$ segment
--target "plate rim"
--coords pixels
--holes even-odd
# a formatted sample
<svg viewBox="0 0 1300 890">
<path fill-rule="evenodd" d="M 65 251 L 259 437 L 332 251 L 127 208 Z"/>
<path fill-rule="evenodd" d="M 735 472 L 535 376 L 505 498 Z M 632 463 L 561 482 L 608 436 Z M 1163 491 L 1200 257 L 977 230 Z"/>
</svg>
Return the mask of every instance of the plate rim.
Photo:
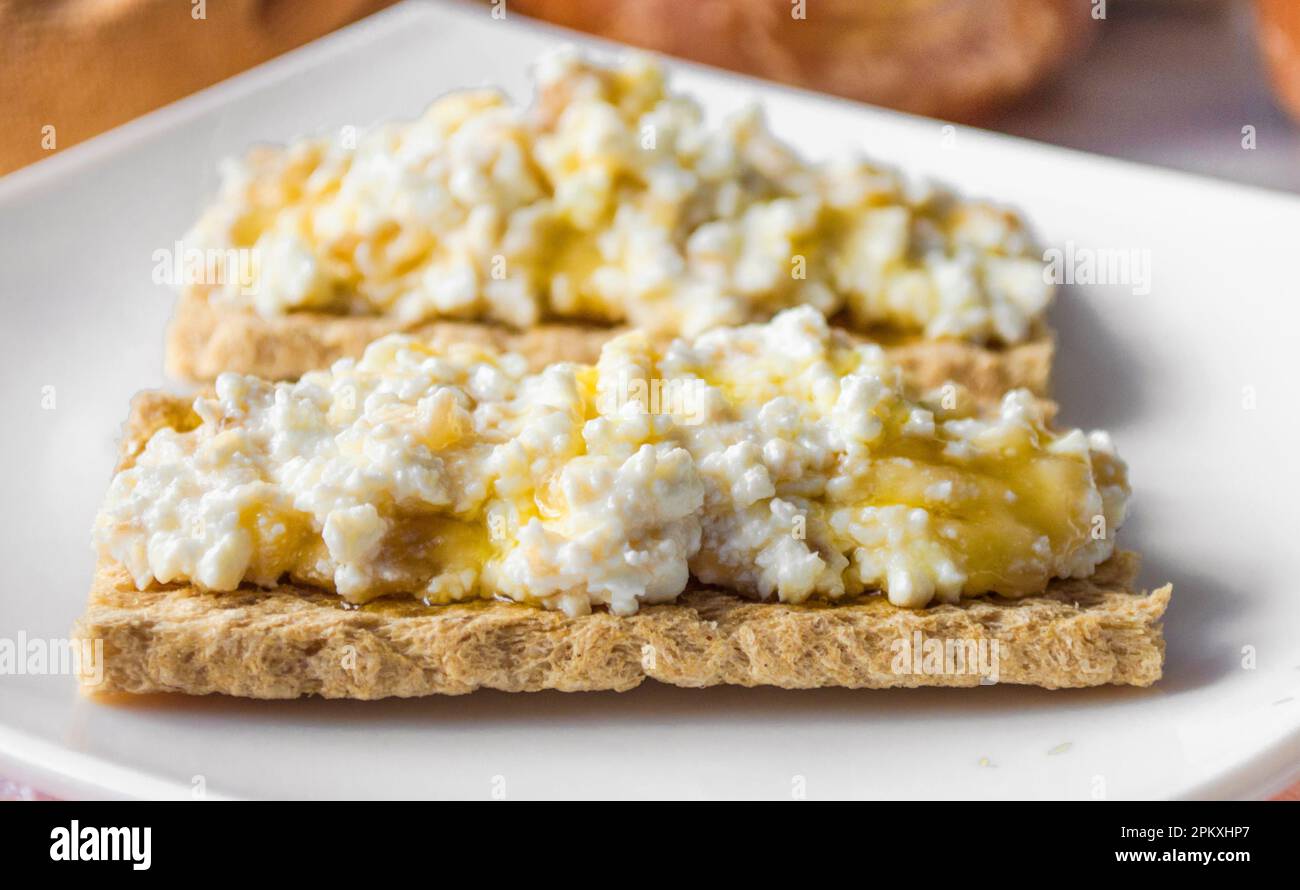
<svg viewBox="0 0 1300 890">
<path fill-rule="evenodd" d="M 235 103 L 349 52 L 380 41 L 418 19 L 443 16 L 470 18 L 474 11 L 462 3 L 404 1 L 38 161 L 0 177 L 0 206 L 56 184 L 69 176 L 105 164 L 162 133 L 170 132 L 216 109 Z M 41 791 L 60 796 L 190 798 L 187 785 L 44 739 L 0 721 L 0 767 L 7 778 L 35 784 Z M 960 130 L 989 145 L 1013 145 L 1019 150 L 1076 164 L 1085 163 L 1102 171 L 1229 193 L 1235 198 L 1279 203 L 1294 212 L 1300 212 L 1299 194 L 1074 149 L 963 125 Z M 1173 798 L 1268 797 L 1300 779 L 1300 725 L 1299 721 L 1270 744 L 1245 759 L 1224 766 L 1193 785 L 1171 793 Z M 666 65 L 738 87 L 892 119 L 915 126 L 934 126 L 936 120 L 859 103 L 671 57 L 663 57 Z M 626 51 L 628 47 L 529 19 L 515 19 L 508 26 L 609 52 Z"/>
</svg>

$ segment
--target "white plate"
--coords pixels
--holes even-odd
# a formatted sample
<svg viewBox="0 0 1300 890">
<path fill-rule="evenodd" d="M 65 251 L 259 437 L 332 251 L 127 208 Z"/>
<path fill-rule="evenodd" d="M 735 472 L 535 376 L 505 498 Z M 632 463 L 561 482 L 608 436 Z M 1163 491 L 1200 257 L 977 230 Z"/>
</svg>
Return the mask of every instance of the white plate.
<svg viewBox="0 0 1300 890">
<path fill-rule="evenodd" d="M 510 796 L 789 796 L 803 783 L 809 797 L 1135 797 L 1264 795 L 1295 776 L 1300 762 L 1300 606 L 1296 577 L 1300 358 L 1295 262 L 1300 244 L 1300 200 L 1052 148 L 872 109 L 681 65 L 679 81 L 721 112 L 761 98 L 776 129 L 813 154 L 843 144 L 1026 209 L 1048 244 L 1149 250 L 1153 287 L 1147 296 L 1121 285 L 1067 288 L 1052 319 L 1060 333 L 1058 392 L 1071 422 L 1110 427 L 1132 467 L 1137 509 L 1121 540 L 1146 554 L 1145 583 L 1175 582 L 1165 679 L 1153 689 L 860 691 L 686 690 L 650 685 L 628 694 L 503 694 L 381 703 L 308 701 L 273 703 L 176 698 L 109 706 L 80 699 L 68 676 L 0 676 L 0 772 L 65 795 L 187 796 L 199 775 L 209 796 Z M 110 473 L 115 437 L 133 392 L 162 384 L 161 344 L 172 296 L 151 281 L 154 250 L 171 247 L 214 187 L 216 161 L 257 141 L 413 113 L 448 88 L 496 81 L 519 91 L 530 60 L 565 34 L 490 18 L 486 9 L 408 4 L 0 181 L 0 362 L 4 412 L 0 637 L 63 638 L 81 607 L 93 566 L 87 531 Z M 48 385 L 56 389 L 53 411 L 41 406 Z"/>
</svg>

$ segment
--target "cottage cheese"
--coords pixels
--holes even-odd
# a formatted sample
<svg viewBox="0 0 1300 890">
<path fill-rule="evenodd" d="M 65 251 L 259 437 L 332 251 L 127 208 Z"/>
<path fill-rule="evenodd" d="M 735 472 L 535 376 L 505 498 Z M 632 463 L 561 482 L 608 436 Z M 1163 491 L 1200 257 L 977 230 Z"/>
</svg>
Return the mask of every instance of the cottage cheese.
<svg viewBox="0 0 1300 890">
<path fill-rule="evenodd" d="M 710 328 L 768 319 L 782 308 L 808 304 L 827 316 L 843 314 L 858 327 L 1010 343 L 1026 338 L 1052 296 L 1041 259 L 1018 218 L 1003 208 L 905 184 L 896 174 L 857 159 L 812 164 L 775 139 L 753 109 L 711 126 L 697 102 L 668 90 L 659 66 L 640 56 L 606 68 L 566 51 L 545 58 L 537 68 L 537 98 L 532 108 L 518 109 L 495 91 L 461 92 L 439 99 L 417 120 L 257 150 L 224 168 L 220 193 L 187 237 L 187 246 L 226 257 L 252 251 L 255 280 L 228 273 L 224 285 L 207 285 L 211 300 L 273 316 L 296 311 L 386 314 L 411 322 L 437 317 L 487 319 L 523 327 L 545 316 L 629 323 L 658 333 L 694 335 Z"/>
<path fill-rule="evenodd" d="M 833 330 L 814 308 L 784 310 L 768 323 L 718 330 L 664 347 L 640 332 L 610 341 L 596 365 L 560 364 L 529 374 L 522 360 L 462 344 L 438 351 L 410 337 L 390 336 L 371 345 L 360 360 L 346 360 L 289 384 L 230 374 L 218 378 L 215 397 L 196 400 L 197 429 L 155 433 L 133 466 L 115 476 L 94 530 L 100 553 L 125 565 L 139 586 L 185 580 L 212 591 L 290 579 L 336 592 L 352 604 L 399 592 L 437 603 L 496 596 L 581 613 L 599 604 L 626 615 L 643 603 L 671 602 L 693 577 L 752 597 L 794 602 L 881 590 L 897 605 L 913 607 L 994 591 L 1011 596 L 1040 592 L 1052 577 L 1085 577 L 1111 553 L 1128 495 L 1124 468 L 1104 433 L 1051 432 L 1038 405 L 1026 392 L 1011 392 L 990 416 L 944 407 L 943 399 L 910 399 L 881 349 Z"/>
</svg>

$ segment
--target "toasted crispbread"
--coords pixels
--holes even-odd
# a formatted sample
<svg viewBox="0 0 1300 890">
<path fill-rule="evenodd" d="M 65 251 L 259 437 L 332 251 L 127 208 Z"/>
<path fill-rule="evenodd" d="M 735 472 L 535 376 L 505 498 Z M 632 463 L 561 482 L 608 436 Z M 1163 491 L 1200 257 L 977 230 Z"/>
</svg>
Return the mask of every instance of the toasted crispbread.
<svg viewBox="0 0 1300 890">
<path fill-rule="evenodd" d="M 208 382 L 227 371 L 253 375 L 266 380 L 294 380 L 308 371 L 327 368 L 339 358 L 360 356 L 368 344 L 387 334 L 406 333 L 440 345 L 468 342 L 523 355 L 535 371 L 559 361 L 594 362 L 606 340 L 627 329 L 570 324 L 543 324 L 519 331 L 500 325 L 444 320 L 408 325 L 386 316 L 345 316 L 305 312 L 270 319 L 252 312 L 214 307 L 199 293 L 187 292 L 180 297 L 166 336 L 166 366 L 170 375 L 195 382 Z"/>
<path fill-rule="evenodd" d="M 103 679 L 90 692 L 226 694 L 260 698 L 289 698 L 306 695 L 356 699 L 466 693 L 483 687 L 504 690 L 627 690 L 649 678 L 689 688 L 721 684 L 861 688 L 980 685 L 982 673 L 970 662 L 961 670 L 928 670 L 920 654 L 931 641 L 961 647 L 984 642 L 987 668 L 996 642 L 996 681 L 1059 688 L 1114 684 L 1148 686 L 1161 676 L 1164 648 L 1160 620 L 1171 597 L 1170 585 L 1146 595 L 1132 589 L 1139 561 L 1133 553 L 1118 553 L 1089 579 L 1055 581 L 1045 595 L 1016 599 L 987 596 L 919 610 L 898 609 L 878 594 L 834 604 L 757 603 L 717 589 L 691 588 L 673 604 L 649 606 L 626 618 L 599 611 L 581 617 L 493 600 L 428 608 L 412 600 L 386 599 L 358 609 L 344 609 L 334 594 L 291 585 L 212 594 L 181 584 L 138 591 L 122 567 L 106 562 L 98 567 L 86 612 L 76 624 L 75 638 L 104 640 Z M 194 419 L 186 399 L 146 392 L 135 399 L 125 430 L 121 466 L 130 466 L 150 434 L 165 426 L 193 427 Z"/>
<path fill-rule="evenodd" d="M 627 328 L 554 323 L 519 331 L 498 325 L 444 320 L 405 325 L 393 318 L 378 316 L 341 316 L 301 312 L 271 319 L 252 312 L 213 307 L 201 292 L 187 292 L 181 296 L 165 342 L 168 373 L 183 379 L 205 382 L 226 371 L 249 374 L 269 380 L 292 380 L 313 369 L 325 368 L 341 357 L 358 357 L 369 343 L 385 334 L 403 332 L 439 343 L 472 342 L 522 354 L 536 371 L 556 361 L 595 362 L 604 343 Z M 953 380 L 964 384 L 979 401 L 994 399 L 1011 389 L 1023 387 L 1042 397 L 1048 395 L 1054 345 L 1051 335 L 1042 330 L 1031 340 L 1014 346 L 987 347 L 956 340 L 905 340 L 885 347 L 915 385 L 929 389 Z"/>
</svg>

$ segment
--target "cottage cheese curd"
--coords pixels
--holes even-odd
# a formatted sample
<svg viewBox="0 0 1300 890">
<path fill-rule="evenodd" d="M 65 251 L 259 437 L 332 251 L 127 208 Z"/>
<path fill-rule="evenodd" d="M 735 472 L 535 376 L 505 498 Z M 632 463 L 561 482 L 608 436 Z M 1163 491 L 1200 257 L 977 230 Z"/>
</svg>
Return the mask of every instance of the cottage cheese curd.
<svg viewBox="0 0 1300 890">
<path fill-rule="evenodd" d="M 716 326 L 765 320 L 783 308 L 808 304 L 827 316 L 843 314 L 858 327 L 1010 343 L 1025 338 L 1051 298 L 1041 259 L 1016 215 L 995 206 L 905 184 L 896 174 L 856 159 L 812 164 L 775 139 L 753 109 L 713 126 L 695 101 L 667 90 L 661 68 L 644 57 L 631 56 L 616 67 L 601 67 L 568 51 L 546 57 L 537 68 L 537 99 L 530 109 L 518 109 L 495 91 L 448 94 L 416 120 L 260 149 L 224 167 L 220 193 L 187 237 L 187 247 L 232 257 L 251 250 L 255 272 L 252 283 L 232 273 L 210 291 L 210 299 L 273 316 L 296 311 L 386 314 L 411 322 L 436 317 L 487 319 L 525 327 L 545 316 L 625 322 L 659 333 L 692 335 Z"/>
<path fill-rule="evenodd" d="M 581 613 L 600 603 L 623 615 L 643 604 L 672 601 L 693 577 L 754 597 L 792 602 L 881 590 L 897 605 L 913 607 L 994 591 L 1011 596 L 1040 592 L 1052 577 L 1085 577 L 1112 551 L 1128 495 L 1125 470 L 1104 433 L 1051 432 L 1037 403 L 1024 391 L 1011 392 L 992 415 L 974 416 L 950 390 L 911 399 L 881 349 L 831 329 L 820 312 L 805 307 L 784 311 L 767 324 L 717 330 L 664 347 L 639 332 L 610 341 L 596 365 L 560 364 L 529 374 L 522 360 L 462 344 L 438 351 L 410 337 L 392 336 L 373 343 L 362 357 L 284 384 L 226 373 L 217 380 L 215 397 L 196 400 L 197 429 L 157 431 L 132 467 L 117 473 L 97 521 L 94 538 L 101 554 L 125 565 L 139 586 L 186 580 L 211 591 L 289 579 L 334 591 L 351 604 L 398 592 L 441 603 L 477 597 L 501 597 Z"/>
</svg>

